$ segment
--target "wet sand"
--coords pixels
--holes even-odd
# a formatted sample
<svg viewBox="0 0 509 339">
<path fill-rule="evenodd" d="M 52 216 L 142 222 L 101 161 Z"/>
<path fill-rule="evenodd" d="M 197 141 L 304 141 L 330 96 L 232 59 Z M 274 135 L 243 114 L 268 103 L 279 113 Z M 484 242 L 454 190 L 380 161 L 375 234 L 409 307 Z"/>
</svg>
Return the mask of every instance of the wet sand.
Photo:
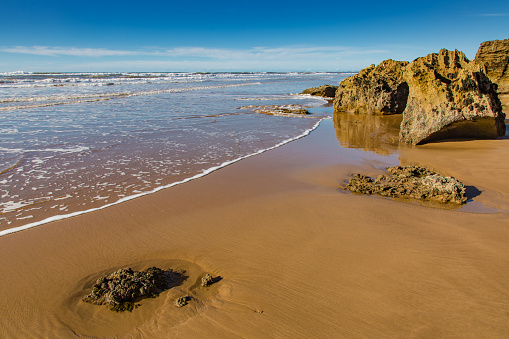
<svg viewBox="0 0 509 339">
<path fill-rule="evenodd" d="M 509 190 L 506 170 L 509 164 L 509 139 L 442 143 L 401 150 L 388 156 L 341 147 L 331 120 L 326 120 L 309 136 L 263 154 L 243 160 L 200 179 L 102 210 L 0 237 L 0 289 L 2 298 L 0 337 L 83 337 L 122 336 L 138 338 L 198 337 L 247 338 L 272 337 L 284 338 L 383 337 L 509 337 Z M 472 188 L 473 201 L 496 213 L 477 213 L 434 208 L 378 197 L 355 195 L 338 189 L 352 172 L 375 173 L 397 161 L 433 166 L 444 174 L 455 176 Z M 142 300 L 141 306 L 130 313 L 116 314 L 105 308 L 79 302 L 98 277 L 121 267 L 143 269 L 153 265 L 165 268 L 185 269 L 188 277 L 181 285 L 161 294 L 158 298 Z M 197 282 L 206 273 L 221 277 L 220 281 L 208 288 L 201 288 Z M 195 298 L 184 308 L 175 307 L 172 301 L 184 293 Z M 385 145 L 379 154 L 387 154 Z"/>
</svg>

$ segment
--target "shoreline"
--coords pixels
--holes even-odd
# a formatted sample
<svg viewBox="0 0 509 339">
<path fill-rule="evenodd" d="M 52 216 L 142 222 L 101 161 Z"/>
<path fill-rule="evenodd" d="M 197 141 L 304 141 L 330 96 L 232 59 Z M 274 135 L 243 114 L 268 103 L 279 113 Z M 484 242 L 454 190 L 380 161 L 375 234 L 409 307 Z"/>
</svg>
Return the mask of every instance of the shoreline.
<svg viewBox="0 0 509 339">
<path fill-rule="evenodd" d="M 208 168 L 197 174 L 179 181 L 173 182 L 167 185 L 159 186 L 149 191 L 139 193 L 124 197 L 114 202 L 90 209 L 73 212 L 68 214 L 56 215 L 38 221 L 15 227 L 5 229 L 0 231 L 0 237 L 50 223 L 55 221 L 62 220 L 84 214 L 103 209 L 151 194 L 155 193 L 161 190 L 169 188 L 197 179 L 201 178 L 215 171 L 247 158 L 258 155 L 271 150 L 282 146 L 286 144 L 304 137 L 316 129 L 325 118 L 311 117 L 318 120 L 316 124 L 299 135 L 293 138 L 288 139 L 268 148 L 257 151 L 235 159 L 224 162 L 222 164 Z"/>
<path fill-rule="evenodd" d="M 507 335 L 507 313 L 509 309 L 509 257 L 508 244 L 509 196 L 504 170 L 509 164 L 507 139 L 440 143 L 399 150 L 395 155 L 380 155 L 339 146 L 332 120 L 325 120 L 306 137 L 223 168 L 196 180 L 103 209 L 0 238 L 0 267 L 4 273 L 0 286 L 5 302 L 0 314 L 3 320 L 1 336 L 76 337 L 80 336 L 191 337 L 246 337 L 457 336 L 466 337 Z M 356 195 L 341 191 L 338 186 L 353 172 L 373 173 L 395 161 L 420 162 L 459 179 L 481 191 L 474 199 L 489 207 L 498 207 L 502 212 L 486 214 L 437 209 L 378 197 Z M 180 287 L 162 293 L 158 298 L 144 300 L 139 308 L 128 314 L 115 314 L 104 307 L 80 303 L 79 299 L 102 274 L 127 266 L 138 269 L 152 265 L 187 269 L 190 278 Z M 212 289 L 198 291 L 194 285 L 204 272 L 223 278 Z M 172 306 L 177 293 L 190 293 L 197 298 L 181 309 Z"/>
</svg>

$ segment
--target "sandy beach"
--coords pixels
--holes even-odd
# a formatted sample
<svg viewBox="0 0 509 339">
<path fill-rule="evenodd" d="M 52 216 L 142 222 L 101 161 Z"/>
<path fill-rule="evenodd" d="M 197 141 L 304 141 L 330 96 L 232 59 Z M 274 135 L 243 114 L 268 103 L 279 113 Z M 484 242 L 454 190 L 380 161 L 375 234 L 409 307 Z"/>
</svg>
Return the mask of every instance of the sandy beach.
<svg viewBox="0 0 509 339">
<path fill-rule="evenodd" d="M 297 338 L 384 337 L 427 338 L 447 337 L 468 338 L 509 337 L 509 187 L 507 176 L 509 161 L 509 139 L 446 142 L 402 149 L 391 155 L 382 146 L 380 154 L 341 147 L 332 120 L 325 120 L 308 136 L 278 148 L 233 164 L 199 179 L 101 210 L 0 237 L 0 288 L 2 300 L 0 338 L 38 337 L 53 338 L 92 337 L 168 338 Z M 353 172 L 374 174 L 397 162 L 422 164 L 462 180 L 468 187 L 472 199 L 464 209 L 442 209 L 380 197 L 355 195 L 339 189 Z M 97 278 L 124 266 L 143 270 L 151 266 L 186 270 L 187 279 L 180 285 L 162 293 L 158 298 L 142 300 L 136 310 L 120 314 L 81 301 Z M 200 286 L 199 281 L 206 272 L 221 280 L 207 289 Z M 175 307 L 174 299 L 188 293 L 193 299 L 183 308 Z"/>
</svg>

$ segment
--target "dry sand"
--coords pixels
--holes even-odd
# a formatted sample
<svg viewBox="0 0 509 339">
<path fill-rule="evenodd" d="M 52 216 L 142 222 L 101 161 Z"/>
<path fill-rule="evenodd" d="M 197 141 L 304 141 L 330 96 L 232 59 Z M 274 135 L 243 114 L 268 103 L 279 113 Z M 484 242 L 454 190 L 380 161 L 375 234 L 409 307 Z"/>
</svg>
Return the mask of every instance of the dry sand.
<svg viewBox="0 0 509 339">
<path fill-rule="evenodd" d="M 368 152 L 340 147 L 330 119 L 309 136 L 258 156 L 249 158 L 197 180 L 99 211 L 48 224 L 0 238 L 1 338 L 42 337 L 53 338 L 117 336 L 152 338 L 235 338 L 440 337 L 509 337 L 509 189 L 507 177 L 509 161 L 509 139 L 442 143 L 400 150 L 400 161 L 433 166 L 440 171 L 463 180 L 475 196 L 473 206 L 487 214 L 434 208 L 378 197 L 354 195 L 337 188 L 353 171 L 371 174 L 398 161 L 397 155 L 381 156 Z M 142 269 L 152 266 L 186 269 L 188 278 L 182 285 L 161 294 L 158 298 L 145 300 L 131 313 L 115 314 L 105 307 L 90 305 L 80 301 L 97 277 L 122 267 Z M 205 272 L 223 279 L 209 288 L 201 288 L 198 283 Z M 173 300 L 184 293 L 195 298 L 184 308 L 174 307 Z"/>
</svg>

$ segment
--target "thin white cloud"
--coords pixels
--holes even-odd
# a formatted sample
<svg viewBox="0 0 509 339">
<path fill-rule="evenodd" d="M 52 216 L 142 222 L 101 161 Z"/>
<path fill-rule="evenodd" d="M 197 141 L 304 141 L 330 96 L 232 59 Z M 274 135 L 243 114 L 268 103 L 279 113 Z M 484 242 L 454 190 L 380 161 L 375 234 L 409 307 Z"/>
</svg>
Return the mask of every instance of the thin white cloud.
<svg viewBox="0 0 509 339">
<path fill-rule="evenodd" d="M 123 50 L 50 46 L 26 46 L 0 47 L 0 52 L 14 54 L 28 54 L 37 56 L 58 57 L 54 61 L 44 58 L 30 61 L 30 64 L 20 64 L 16 59 L 4 69 L 20 69 L 40 71 L 74 71 L 78 70 L 99 71 L 149 70 L 154 71 L 259 71 L 273 70 L 277 71 L 310 70 L 314 71 L 331 70 L 341 70 L 347 71 L 360 69 L 372 63 L 377 63 L 387 58 L 389 50 L 383 49 L 342 46 L 293 46 L 271 47 L 255 47 L 239 49 L 196 47 L 178 47 L 167 49 L 156 47 L 147 47 L 137 50 Z M 79 62 L 73 57 L 81 57 Z"/>
<path fill-rule="evenodd" d="M 36 46 L 16 46 L 14 47 L 1 47 L 0 51 L 8 53 L 40 55 L 41 56 L 66 56 L 89 57 L 120 56 L 164 56 L 182 59 L 187 58 L 206 58 L 220 60 L 242 60 L 256 58 L 269 58 L 267 59 L 286 57 L 296 58 L 318 56 L 326 56 L 358 55 L 387 53 L 387 50 L 367 49 L 337 46 L 313 47 L 307 47 L 293 46 L 272 48 L 262 47 L 257 47 L 246 49 L 229 49 L 194 47 L 178 47 L 170 49 L 158 49 L 134 51 L 90 48 L 64 47 Z"/>
<path fill-rule="evenodd" d="M 3 52 L 21 54 L 28 54 L 44 56 L 70 56 L 93 57 L 113 56 L 117 56 L 136 55 L 136 52 L 128 51 L 115 50 L 105 49 L 87 48 L 65 47 L 34 46 L 29 47 L 25 46 L 17 46 L 13 47 L 4 47 L 0 48 L 0 51 Z"/>
<path fill-rule="evenodd" d="M 496 17 L 502 17 L 509 16 L 509 13 L 490 13 L 488 14 L 479 14 L 479 16 Z"/>
</svg>

